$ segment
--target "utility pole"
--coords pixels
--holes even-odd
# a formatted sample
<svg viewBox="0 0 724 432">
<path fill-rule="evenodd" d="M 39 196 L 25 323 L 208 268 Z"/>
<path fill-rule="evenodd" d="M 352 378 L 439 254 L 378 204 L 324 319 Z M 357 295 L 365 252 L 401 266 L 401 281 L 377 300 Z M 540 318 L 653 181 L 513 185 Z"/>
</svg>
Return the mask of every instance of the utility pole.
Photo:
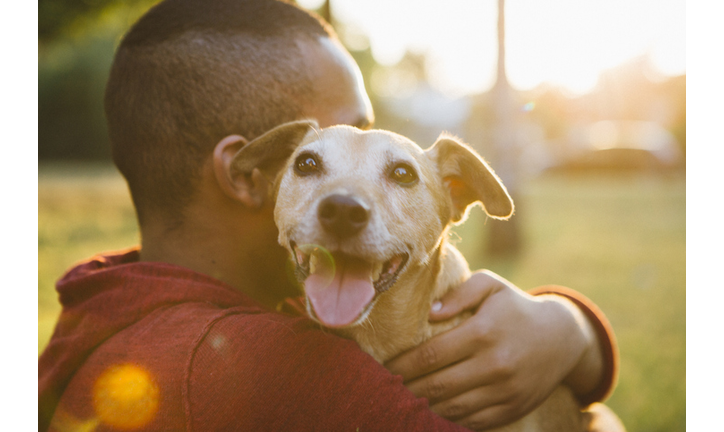
<svg viewBox="0 0 724 432">
<path fill-rule="evenodd" d="M 492 134 L 494 152 L 493 163 L 493 168 L 501 179 L 515 202 L 517 211 L 520 204 L 517 200 L 520 177 L 519 163 L 521 154 L 520 146 L 516 134 L 516 113 L 513 91 L 507 79 L 505 59 L 505 0 L 498 0 L 498 16 L 497 27 L 498 43 L 497 72 L 496 81 L 491 91 L 493 103 L 494 121 Z M 518 217 L 513 216 L 509 221 L 488 220 L 489 234 L 487 249 L 489 253 L 499 255 L 510 255 L 519 252 L 521 245 L 521 238 Z"/>
</svg>

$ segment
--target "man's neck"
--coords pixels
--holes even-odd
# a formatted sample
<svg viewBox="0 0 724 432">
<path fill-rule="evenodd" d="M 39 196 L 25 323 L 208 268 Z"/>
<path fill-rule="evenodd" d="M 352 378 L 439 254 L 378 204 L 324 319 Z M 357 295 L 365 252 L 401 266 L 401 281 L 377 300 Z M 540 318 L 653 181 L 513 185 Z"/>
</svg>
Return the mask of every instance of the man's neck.
<svg viewBox="0 0 724 432">
<path fill-rule="evenodd" d="M 141 260 L 164 262 L 185 267 L 210 276 L 227 283 L 265 306 L 272 309 L 286 297 L 298 295 L 298 291 L 286 275 L 291 273 L 286 271 L 286 253 L 276 242 L 277 231 L 271 220 L 270 210 L 261 210 L 259 214 L 251 214 L 244 218 L 234 219 L 220 211 L 210 215 L 204 208 L 190 208 L 182 225 L 169 230 L 162 221 L 147 223 L 142 228 L 142 237 Z"/>
</svg>

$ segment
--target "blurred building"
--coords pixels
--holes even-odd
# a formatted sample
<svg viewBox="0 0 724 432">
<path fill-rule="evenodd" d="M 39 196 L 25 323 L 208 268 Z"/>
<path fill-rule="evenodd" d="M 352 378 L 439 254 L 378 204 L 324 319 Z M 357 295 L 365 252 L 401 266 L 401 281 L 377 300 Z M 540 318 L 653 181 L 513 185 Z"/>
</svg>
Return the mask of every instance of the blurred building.
<svg viewBox="0 0 724 432">
<path fill-rule="evenodd" d="M 574 170 L 592 170 L 651 169 L 663 170 L 683 167 L 683 154 L 676 139 L 672 133 L 653 121 L 621 121 L 606 120 L 588 124 L 580 124 L 572 127 L 563 146 L 557 146 L 559 152 L 551 161 L 554 168 Z"/>
</svg>

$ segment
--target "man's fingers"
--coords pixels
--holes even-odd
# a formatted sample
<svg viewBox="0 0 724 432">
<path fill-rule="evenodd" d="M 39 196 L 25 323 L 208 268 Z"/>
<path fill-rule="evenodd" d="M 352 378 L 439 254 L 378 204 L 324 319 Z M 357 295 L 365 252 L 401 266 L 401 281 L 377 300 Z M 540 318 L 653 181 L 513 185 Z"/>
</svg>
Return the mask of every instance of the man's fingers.
<svg viewBox="0 0 724 432">
<path fill-rule="evenodd" d="M 476 348 L 467 337 L 462 337 L 457 331 L 459 327 L 438 335 L 420 345 L 409 350 L 386 363 L 385 366 L 391 373 L 401 375 L 406 383 L 412 380 L 435 371 L 441 368 L 460 361 L 466 359 Z"/>
<path fill-rule="evenodd" d="M 449 399 L 436 403 L 431 403 L 431 409 L 439 415 L 447 419 L 454 421 L 473 416 L 475 414 L 493 407 L 505 404 L 512 400 L 512 396 L 503 393 L 498 386 L 487 386 L 485 387 L 478 387 Z"/>
<path fill-rule="evenodd" d="M 450 291 L 438 302 L 434 303 L 429 317 L 430 321 L 439 321 L 448 319 L 466 310 L 476 309 L 489 295 L 502 287 L 503 282 L 490 272 L 484 271 L 480 271 L 475 273 L 466 281 L 456 289 Z"/>
<path fill-rule="evenodd" d="M 505 425 L 519 419 L 522 414 L 512 405 L 504 403 L 489 407 L 464 418 L 456 421 L 456 423 L 469 429 L 479 431 Z"/>
<path fill-rule="evenodd" d="M 493 382 L 494 378 L 488 377 L 490 379 L 470 379 L 474 374 L 470 373 L 472 369 L 479 369 L 479 364 L 472 360 L 467 360 L 429 374 L 405 384 L 416 396 L 427 398 L 431 405 L 454 398 L 471 390 Z"/>
</svg>

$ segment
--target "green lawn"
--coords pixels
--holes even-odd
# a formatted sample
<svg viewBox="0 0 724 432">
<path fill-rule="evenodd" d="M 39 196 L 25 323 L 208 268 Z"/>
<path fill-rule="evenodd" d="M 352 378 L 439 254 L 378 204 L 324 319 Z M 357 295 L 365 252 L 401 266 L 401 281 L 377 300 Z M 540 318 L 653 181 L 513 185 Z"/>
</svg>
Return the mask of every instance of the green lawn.
<svg viewBox="0 0 724 432">
<path fill-rule="evenodd" d="M 40 165 L 39 170 L 38 209 L 38 321 L 38 348 L 40 353 L 48 342 L 60 310 L 54 286 L 55 281 L 73 264 L 102 251 L 118 249 L 138 244 L 139 239 L 135 216 L 125 182 L 111 165 L 60 165 L 46 166 Z"/>
<path fill-rule="evenodd" d="M 521 193 L 518 212 L 526 246 L 517 259 L 497 259 L 485 255 L 485 222 L 481 211 L 475 208 L 468 222 L 456 229 L 461 239 L 456 242 L 474 268 L 490 268 L 525 289 L 548 283 L 566 285 L 588 296 L 606 312 L 617 334 L 621 353 L 621 373 L 618 388 L 608 403 L 622 418 L 629 431 L 685 431 L 686 410 L 685 351 L 685 240 L 685 180 L 683 176 L 664 176 L 648 175 L 608 177 L 556 174 L 530 182 Z M 131 246 L 138 243 L 138 234 L 129 196 L 125 184 L 113 168 L 102 166 L 39 166 L 39 222 L 38 231 L 39 319 L 38 350 L 42 350 L 50 337 L 59 309 L 53 284 L 69 266 L 98 252 Z"/>
</svg>

